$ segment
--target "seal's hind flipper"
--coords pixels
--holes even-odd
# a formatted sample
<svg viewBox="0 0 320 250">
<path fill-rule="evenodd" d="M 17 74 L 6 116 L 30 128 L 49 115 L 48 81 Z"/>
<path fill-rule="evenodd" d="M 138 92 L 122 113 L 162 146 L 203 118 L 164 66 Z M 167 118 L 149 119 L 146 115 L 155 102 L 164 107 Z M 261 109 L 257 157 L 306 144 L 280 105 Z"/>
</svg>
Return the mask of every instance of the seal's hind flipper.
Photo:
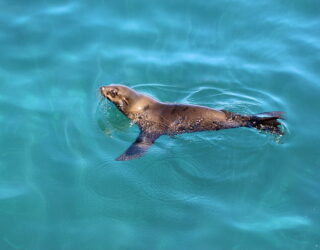
<svg viewBox="0 0 320 250">
<path fill-rule="evenodd" d="M 137 158 L 144 154 L 147 150 L 159 136 L 159 135 L 152 134 L 141 131 L 139 135 L 135 141 L 124 153 L 117 158 L 115 159 L 118 161 L 125 161 Z"/>
<path fill-rule="evenodd" d="M 281 123 L 277 120 L 280 119 L 284 119 L 283 115 L 284 113 L 279 111 L 276 111 L 272 112 L 266 112 L 257 114 L 250 117 L 248 125 L 249 127 L 253 127 L 259 130 L 270 132 L 274 134 L 283 135 L 284 133 L 281 128 Z"/>
</svg>

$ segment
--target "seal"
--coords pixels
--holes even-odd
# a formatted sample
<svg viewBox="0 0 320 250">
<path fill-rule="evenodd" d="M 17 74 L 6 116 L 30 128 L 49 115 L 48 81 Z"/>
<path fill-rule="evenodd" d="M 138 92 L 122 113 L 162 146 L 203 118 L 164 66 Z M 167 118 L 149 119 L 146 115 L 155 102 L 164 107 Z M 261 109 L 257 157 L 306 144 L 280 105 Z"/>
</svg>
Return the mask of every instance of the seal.
<svg viewBox="0 0 320 250">
<path fill-rule="evenodd" d="M 163 103 L 123 85 L 116 85 L 111 85 L 100 87 L 100 91 L 103 96 L 116 105 L 118 109 L 134 123 L 138 125 L 140 132 L 137 138 L 125 152 L 119 156 L 116 160 L 123 161 L 134 159 L 139 157 L 145 153 L 150 146 L 154 143 L 156 139 L 163 135 L 167 135 L 171 136 L 184 133 L 244 127 L 252 128 L 277 134 L 282 135 L 283 133 L 279 126 L 281 124 L 277 119 L 283 119 L 282 112 L 278 111 L 261 113 L 253 115 L 244 115 L 238 114 L 224 110 L 217 110 L 207 107 L 194 105 Z"/>
</svg>

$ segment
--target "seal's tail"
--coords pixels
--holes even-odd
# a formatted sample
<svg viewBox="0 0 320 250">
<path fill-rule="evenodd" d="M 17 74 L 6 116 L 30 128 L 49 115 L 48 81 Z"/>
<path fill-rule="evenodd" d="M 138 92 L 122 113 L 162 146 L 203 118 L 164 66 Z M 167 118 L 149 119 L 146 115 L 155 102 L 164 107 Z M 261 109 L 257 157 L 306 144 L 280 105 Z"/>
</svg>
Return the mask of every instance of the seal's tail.
<svg viewBox="0 0 320 250">
<path fill-rule="evenodd" d="M 247 125 L 249 127 L 253 127 L 259 130 L 264 131 L 270 132 L 274 134 L 283 135 L 283 132 L 280 127 L 281 123 L 277 120 L 280 119 L 284 119 L 282 115 L 283 115 L 283 112 L 277 111 L 273 111 L 275 112 L 266 112 L 257 114 L 250 116 Z"/>
</svg>

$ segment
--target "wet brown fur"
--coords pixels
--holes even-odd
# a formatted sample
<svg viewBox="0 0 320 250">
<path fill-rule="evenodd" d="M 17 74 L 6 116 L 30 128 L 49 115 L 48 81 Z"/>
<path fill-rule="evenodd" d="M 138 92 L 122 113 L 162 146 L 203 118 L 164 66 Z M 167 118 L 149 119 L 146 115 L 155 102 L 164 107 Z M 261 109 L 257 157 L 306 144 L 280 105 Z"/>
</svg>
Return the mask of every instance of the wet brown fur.
<svg viewBox="0 0 320 250">
<path fill-rule="evenodd" d="M 140 127 L 140 133 L 137 139 L 128 149 L 124 154 L 117 158 L 117 160 L 129 160 L 141 156 L 152 144 L 160 135 L 172 135 L 184 133 L 242 127 L 252 127 L 273 133 L 281 134 L 282 133 L 279 127 L 280 123 L 276 120 L 282 118 L 282 112 L 268 112 L 255 115 L 242 115 L 227 111 L 221 110 L 215 110 L 211 108 L 195 105 L 163 103 L 143 94 L 137 92 L 130 88 L 123 85 L 109 85 L 100 88 L 101 94 L 116 105 L 120 111 L 136 124 Z"/>
</svg>

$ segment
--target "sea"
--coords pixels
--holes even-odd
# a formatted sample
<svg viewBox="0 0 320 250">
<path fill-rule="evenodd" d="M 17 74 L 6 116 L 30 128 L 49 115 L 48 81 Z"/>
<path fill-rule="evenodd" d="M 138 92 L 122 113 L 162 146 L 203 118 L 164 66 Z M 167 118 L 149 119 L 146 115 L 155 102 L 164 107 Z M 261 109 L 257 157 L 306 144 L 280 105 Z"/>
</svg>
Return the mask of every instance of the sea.
<svg viewBox="0 0 320 250">
<path fill-rule="evenodd" d="M 316 250 L 320 247 L 320 1 L 316 0 L 126 0 L 0 0 L 0 250 Z M 135 139 L 139 131 L 138 127 L 127 119 L 114 105 L 100 95 L 99 87 L 113 83 L 125 85 L 162 102 L 200 105 L 249 115 L 269 111 L 283 111 L 285 119 L 281 121 L 284 135 L 278 136 L 248 128 L 240 128 L 160 137 L 143 157 L 129 161 L 114 161 Z"/>
</svg>

